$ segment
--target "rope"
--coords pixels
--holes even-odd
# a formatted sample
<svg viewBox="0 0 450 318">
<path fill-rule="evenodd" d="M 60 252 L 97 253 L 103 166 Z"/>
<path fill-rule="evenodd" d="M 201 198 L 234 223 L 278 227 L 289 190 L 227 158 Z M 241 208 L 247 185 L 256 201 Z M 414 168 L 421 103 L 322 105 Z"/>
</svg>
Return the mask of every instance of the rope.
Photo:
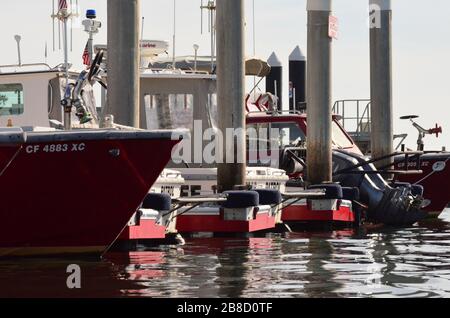
<svg viewBox="0 0 450 318">
<path fill-rule="evenodd" d="M 415 183 L 414 184 L 414 185 L 418 185 L 420 184 L 427 179 L 437 172 L 439 172 L 434 170 L 432 171 L 427 175 L 420 180 Z M 450 157 L 448 157 L 444 162 L 446 165 L 447 163 L 450 159 Z"/>
<path fill-rule="evenodd" d="M 21 145 L 16 152 L 12 157 L 10 160 L 5 166 L 0 173 L 0 177 L 3 176 L 3 175 L 8 168 L 19 154 L 22 149 L 23 149 L 23 145 Z"/>
</svg>

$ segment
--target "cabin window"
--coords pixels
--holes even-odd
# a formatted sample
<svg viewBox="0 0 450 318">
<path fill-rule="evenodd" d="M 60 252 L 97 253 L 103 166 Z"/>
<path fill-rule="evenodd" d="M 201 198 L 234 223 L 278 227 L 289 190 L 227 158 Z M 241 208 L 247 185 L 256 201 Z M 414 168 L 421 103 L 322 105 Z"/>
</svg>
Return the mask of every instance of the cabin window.
<svg viewBox="0 0 450 318">
<path fill-rule="evenodd" d="M 258 139 L 265 139 L 269 137 L 267 141 L 268 146 L 270 140 L 276 140 L 278 147 L 282 148 L 287 147 L 297 146 L 306 140 L 305 134 L 300 128 L 296 122 L 275 122 L 277 123 L 272 123 L 248 124 L 246 127 L 256 129 L 258 135 Z M 274 130 L 278 132 L 278 136 L 273 136 Z M 265 138 L 262 136 L 266 136 Z"/>
<path fill-rule="evenodd" d="M 193 125 L 193 108 L 194 98 L 192 94 L 158 94 L 152 95 L 146 94 L 144 97 L 145 103 L 147 126 L 148 129 L 162 129 L 183 128 L 190 129 Z"/>
<path fill-rule="evenodd" d="M 23 114 L 24 110 L 23 92 L 23 88 L 22 84 L 0 84 L 0 116 L 5 116 L 18 115 Z"/>
<path fill-rule="evenodd" d="M 306 138 L 304 133 L 296 122 L 283 122 L 281 123 L 272 123 L 271 128 L 273 129 L 277 129 L 279 133 L 280 143 L 281 148 L 287 147 L 298 146 L 303 142 L 305 142 Z"/>
</svg>

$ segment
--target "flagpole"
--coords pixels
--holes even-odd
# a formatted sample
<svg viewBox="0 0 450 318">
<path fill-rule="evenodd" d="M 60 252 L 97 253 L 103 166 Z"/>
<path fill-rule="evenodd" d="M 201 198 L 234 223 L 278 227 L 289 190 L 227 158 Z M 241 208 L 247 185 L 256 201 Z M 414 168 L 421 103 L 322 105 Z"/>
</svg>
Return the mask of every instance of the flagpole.
<svg viewBox="0 0 450 318">
<path fill-rule="evenodd" d="M 68 54 L 68 20 L 66 14 L 68 14 L 63 12 L 64 16 L 63 27 L 63 35 L 64 55 L 65 72 L 66 80 L 66 88 L 69 83 L 69 64 L 68 59 L 69 61 Z"/>
<path fill-rule="evenodd" d="M 68 20 L 70 16 L 68 9 L 66 0 L 60 0 L 59 6 L 59 10 L 58 14 L 63 28 L 63 45 L 64 57 L 65 79 L 65 91 L 69 88 L 69 72 L 68 41 Z M 64 108 L 64 126 L 65 130 L 71 130 L 71 106 L 67 104 Z"/>
<path fill-rule="evenodd" d="M 55 4 L 54 0 L 52 0 L 52 25 L 53 35 L 52 33 L 53 39 L 53 52 L 55 52 L 55 17 L 56 19 L 55 10 Z"/>
<path fill-rule="evenodd" d="M 70 31 L 70 50 L 72 53 L 73 49 L 73 18 L 69 19 L 71 20 Z M 73 11 L 72 12 L 73 6 L 73 0 L 70 0 L 70 9 L 71 15 Z"/>
</svg>

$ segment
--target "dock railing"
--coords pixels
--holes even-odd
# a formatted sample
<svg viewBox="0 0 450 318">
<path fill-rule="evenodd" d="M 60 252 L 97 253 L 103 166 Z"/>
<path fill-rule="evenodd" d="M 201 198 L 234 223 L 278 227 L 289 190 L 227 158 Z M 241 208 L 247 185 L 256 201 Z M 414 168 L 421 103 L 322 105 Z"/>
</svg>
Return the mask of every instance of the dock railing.
<svg viewBox="0 0 450 318">
<path fill-rule="evenodd" d="M 337 100 L 334 104 L 332 111 L 341 117 L 341 122 L 344 129 L 356 140 L 360 140 L 363 138 L 369 138 L 370 136 L 371 114 L 370 109 L 371 103 L 371 99 L 348 99 L 344 100 Z"/>
</svg>

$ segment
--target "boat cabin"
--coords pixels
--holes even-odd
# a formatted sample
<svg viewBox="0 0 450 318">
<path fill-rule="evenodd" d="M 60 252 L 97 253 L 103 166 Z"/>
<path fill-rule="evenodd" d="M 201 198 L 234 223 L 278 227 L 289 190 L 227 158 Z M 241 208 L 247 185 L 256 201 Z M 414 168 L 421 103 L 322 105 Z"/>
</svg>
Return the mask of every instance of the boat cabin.
<svg viewBox="0 0 450 318">
<path fill-rule="evenodd" d="M 62 128 L 63 116 L 63 111 L 60 102 L 63 98 L 66 85 L 65 73 L 62 67 L 52 68 L 45 64 L 30 64 L 26 65 L 12 65 L 0 66 L 0 127 L 15 126 L 26 128 L 37 127 L 44 129 L 49 127 L 58 128 Z M 90 85 L 85 85 L 82 96 L 85 104 L 93 115 L 94 119 L 93 123 L 82 125 L 77 125 L 78 121 L 74 109 L 72 115 L 72 122 L 74 127 L 90 128 L 98 121 L 98 117 L 96 113 L 94 93 Z M 80 73 L 76 72 L 69 72 L 70 79 L 68 83 L 74 83 Z"/>
</svg>

